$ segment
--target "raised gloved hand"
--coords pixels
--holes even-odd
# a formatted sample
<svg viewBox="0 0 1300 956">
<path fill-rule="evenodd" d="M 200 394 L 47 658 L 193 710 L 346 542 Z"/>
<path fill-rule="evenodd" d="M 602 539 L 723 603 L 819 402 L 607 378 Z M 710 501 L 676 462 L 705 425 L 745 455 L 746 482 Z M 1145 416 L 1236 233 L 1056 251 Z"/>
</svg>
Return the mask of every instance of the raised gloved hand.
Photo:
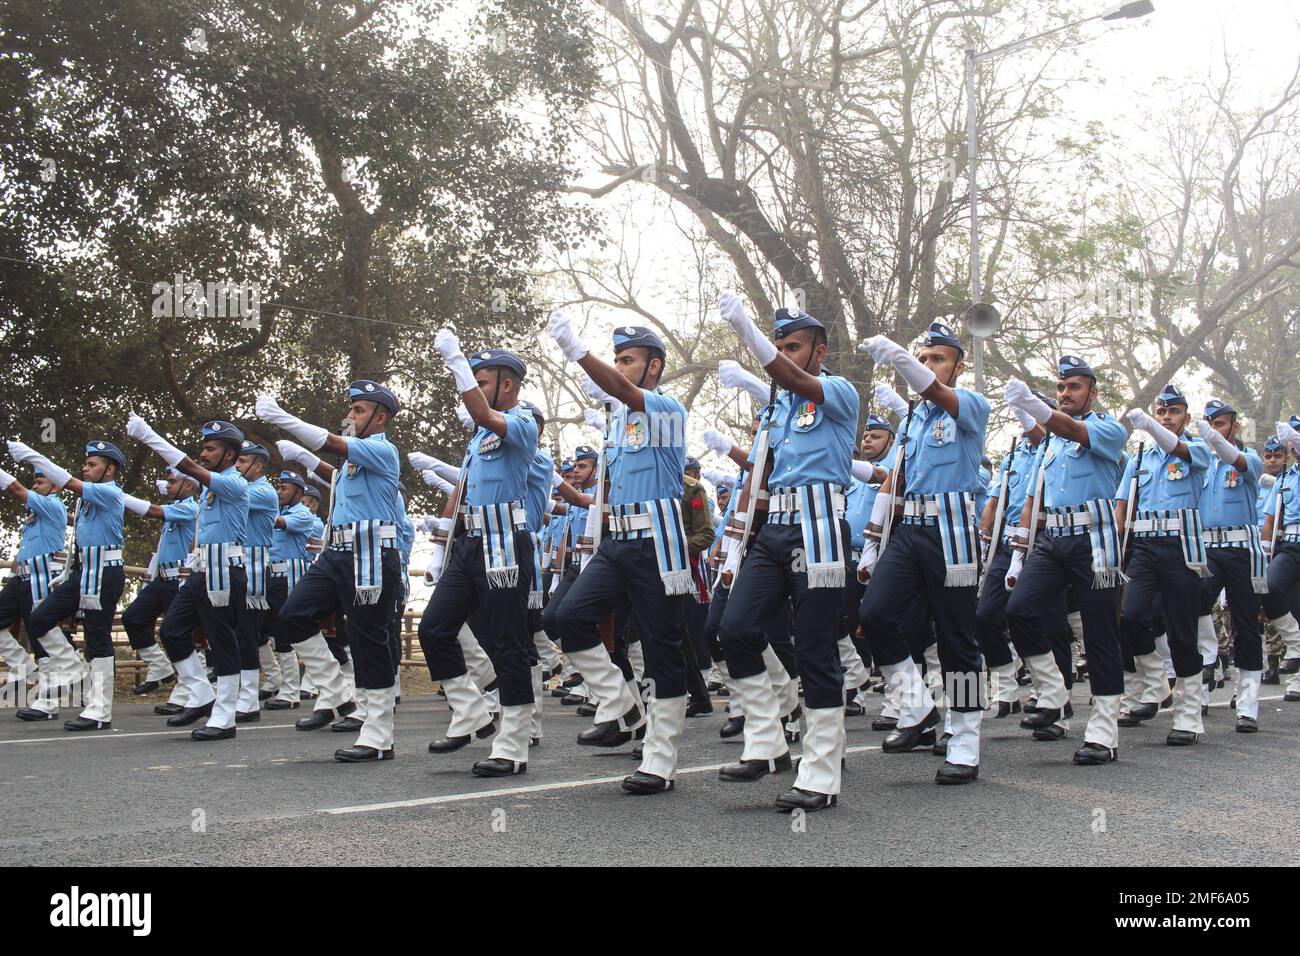
<svg viewBox="0 0 1300 956">
<path fill-rule="evenodd" d="M 128 494 L 123 494 L 123 500 L 124 508 L 132 512 L 141 516 L 147 516 L 150 506 L 147 501 Z"/>
<path fill-rule="evenodd" d="M 17 480 L 14 477 L 2 469 L 0 469 L 0 492 L 4 491 Z"/>
<path fill-rule="evenodd" d="M 463 403 L 459 403 L 457 407 L 456 412 L 457 418 L 465 428 L 472 430 L 476 430 L 478 426 Z"/>
<path fill-rule="evenodd" d="M 286 462 L 295 462 L 303 465 L 309 473 L 314 473 L 320 462 L 319 457 L 296 443 L 288 440 L 277 440 L 276 445 L 280 455 Z"/>
<path fill-rule="evenodd" d="M 727 487 L 734 488 L 736 481 L 736 476 L 714 469 L 704 469 L 702 472 L 702 477 L 718 488 Z"/>
<path fill-rule="evenodd" d="M 1210 422 L 1204 419 L 1197 419 L 1194 425 L 1195 430 L 1200 438 L 1215 454 L 1221 461 L 1227 464 L 1234 464 L 1242 454 L 1235 446 L 1216 430 Z"/>
<path fill-rule="evenodd" d="M 560 309 L 556 309 L 551 314 L 548 325 L 548 332 L 556 342 L 567 360 L 577 362 L 588 354 L 589 350 L 578 335 L 566 313 Z"/>
<path fill-rule="evenodd" d="M 462 394 L 476 390 L 478 386 L 474 376 L 454 334 L 449 329 L 441 329 L 435 335 L 434 348 L 443 359 L 453 377 L 458 392 Z"/>
<path fill-rule="evenodd" d="M 185 458 L 185 454 L 160 436 L 139 416 L 133 412 L 129 415 L 126 427 L 126 432 L 128 436 L 139 441 L 156 453 L 170 466 L 174 467 Z"/>
<path fill-rule="evenodd" d="M 720 455 L 726 456 L 730 453 L 734 446 L 734 442 L 727 436 L 716 430 L 710 428 L 703 431 L 703 439 L 707 447 L 712 451 Z"/>
<path fill-rule="evenodd" d="M 1126 416 L 1133 428 L 1147 432 L 1159 448 L 1166 453 L 1172 451 L 1178 443 L 1179 439 L 1174 433 L 1165 428 L 1149 415 L 1140 409 L 1130 409 Z"/>
<path fill-rule="evenodd" d="M 724 292 L 721 296 L 719 305 L 722 318 L 731 326 L 743 343 L 764 368 L 775 359 L 778 353 L 776 347 L 747 314 L 739 297 L 730 292 Z"/>
<path fill-rule="evenodd" d="M 606 428 L 606 417 L 599 411 L 592 409 L 584 409 L 584 420 L 587 425 L 599 431 L 603 434 Z"/>
<path fill-rule="evenodd" d="M 892 412 L 901 419 L 907 415 L 908 409 L 908 404 L 889 384 L 879 383 L 874 386 L 874 397 L 877 404 Z"/>
<path fill-rule="evenodd" d="M 155 486 L 159 494 L 164 495 L 168 494 L 168 481 L 161 479 L 155 481 Z"/>
<path fill-rule="evenodd" d="M 718 364 L 720 382 L 725 387 L 744 390 L 756 401 L 762 404 L 766 404 L 770 398 L 771 394 L 770 386 L 746 370 L 738 363 L 732 360 L 722 359 Z"/>
<path fill-rule="evenodd" d="M 272 396 L 260 393 L 255 402 L 255 413 L 257 417 L 271 424 L 284 428 L 305 444 L 311 451 L 319 450 L 325 443 L 329 435 L 327 429 L 307 423 L 284 411 Z"/>
<path fill-rule="evenodd" d="M 878 335 L 869 338 L 859 345 L 859 350 L 869 353 L 877 364 L 892 364 L 916 393 L 922 393 L 936 381 L 935 374 L 923 365 L 904 348 L 886 337 Z"/>
<path fill-rule="evenodd" d="M 594 400 L 601 402 L 611 402 L 615 401 L 609 394 L 602 389 L 584 372 L 581 382 L 581 387 L 584 393 Z"/>
<path fill-rule="evenodd" d="M 1278 421 L 1277 424 L 1276 434 L 1279 441 L 1289 446 L 1296 455 L 1300 456 L 1300 433 L 1287 422 Z"/>
<path fill-rule="evenodd" d="M 1023 411 L 1039 424 L 1044 424 L 1051 418 L 1052 410 L 1049 405 L 1034 395 L 1028 386 L 1018 378 L 1012 377 L 1007 383 L 1004 394 L 1006 402 L 1015 409 Z"/>
<path fill-rule="evenodd" d="M 451 494 L 454 490 L 455 486 L 450 482 L 441 477 L 438 472 L 432 469 L 426 469 L 421 471 L 421 475 L 426 484 L 446 494 Z"/>
<path fill-rule="evenodd" d="M 433 456 L 418 452 L 411 452 L 407 454 L 408 461 L 413 468 L 420 471 L 436 468 L 434 467 L 444 464 L 441 460 Z"/>
</svg>

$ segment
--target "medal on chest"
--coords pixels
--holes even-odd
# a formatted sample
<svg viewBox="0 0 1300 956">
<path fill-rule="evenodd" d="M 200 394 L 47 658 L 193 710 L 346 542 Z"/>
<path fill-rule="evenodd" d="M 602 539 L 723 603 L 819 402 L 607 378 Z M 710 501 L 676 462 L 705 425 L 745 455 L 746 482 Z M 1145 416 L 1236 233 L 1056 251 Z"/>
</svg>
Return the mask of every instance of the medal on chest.
<svg viewBox="0 0 1300 956">
<path fill-rule="evenodd" d="M 1166 469 L 1166 477 L 1168 481 L 1178 481 L 1186 478 L 1188 474 L 1186 464 L 1180 460 L 1167 462 Z"/>
<path fill-rule="evenodd" d="M 632 451 L 638 450 L 646 445 L 648 436 L 648 428 L 646 414 L 638 412 L 628 416 L 625 425 L 625 445 Z"/>
<path fill-rule="evenodd" d="M 205 503 L 207 508 L 211 508 L 215 506 L 216 496 L 214 491 L 209 490 L 205 497 Z"/>
<path fill-rule="evenodd" d="M 1239 474 L 1236 469 L 1229 469 L 1225 472 L 1224 487 L 1229 488 L 1234 488 L 1238 486 L 1240 479 Z"/>
<path fill-rule="evenodd" d="M 808 428 L 812 426 L 816 419 L 816 404 L 809 400 L 798 405 L 795 410 L 795 423 L 798 428 Z"/>
<path fill-rule="evenodd" d="M 355 478 L 358 473 L 359 468 L 356 464 L 349 462 L 346 467 L 345 475 L 350 479 Z"/>
<path fill-rule="evenodd" d="M 501 437 L 494 432 L 490 432 L 480 440 L 477 451 L 479 455 L 485 455 L 493 452 L 499 449 L 501 444 Z"/>
<path fill-rule="evenodd" d="M 934 424 L 932 431 L 932 435 L 936 442 L 943 443 L 945 431 L 943 419 L 938 419 Z"/>
</svg>

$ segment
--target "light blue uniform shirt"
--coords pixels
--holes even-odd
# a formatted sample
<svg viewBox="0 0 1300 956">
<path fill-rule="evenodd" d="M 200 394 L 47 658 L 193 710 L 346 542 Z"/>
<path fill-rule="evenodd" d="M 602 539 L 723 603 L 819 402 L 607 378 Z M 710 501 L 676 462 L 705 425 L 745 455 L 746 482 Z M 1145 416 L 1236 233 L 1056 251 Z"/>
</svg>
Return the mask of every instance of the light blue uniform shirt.
<svg viewBox="0 0 1300 956">
<path fill-rule="evenodd" d="M 852 486 L 847 493 L 845 518 L 848 523 L 851 536 L 852 548 L 859 551 L 865 545 L 865 531 L 880 487 L 853 479 Z M 871 463 L 890 472 L 895 465 L 898 445 L 895 443 L 881 460 Z"/>
<path fill-rule="evenodd" d="M 248 514 L 246 530 L 246 544 L 257 547 L 272 547 L 274 540 L 274 525 L 279 509 L 278 495 L 265 476 L 261 476 L 255 481 L 249 483 L 249 491 Z"/>
<path fill-rule="evenodd" d="M 200 507 L 198 523 L 197 544 L 202 545 L 222 543 L 243 545 L 246 532 L 249 491 L 249 484 L 233 464 L 223 471 L 211 473 L 209 487 L 200 494 Z"/>
<path fill-rule="evenodd" d="M 318 539 L 323 539 L 325 531 L 325 526 L 323 521 L 317 516 L 313 514 L 312 517 L 313 522 L 310 537 Z"/>
<path fill-rule="evenodd" d="M 1004 534 L 1018 525 L 1029 493 L 1033 486 L 1032 479 L 1036 471 L 1038 447 L 1030 445 L 1028 441 L 1022 439 L 1017 445 L 1007 473 L 1008 487 L 1004 516 Z"/>
<path fill-rule="evenodd" d="M 395 523 L 399 515 L 397 486 L 400 472 L 399 454 L 395 445 L 388 441 L 384 432 L 363 438 L 344 438 L 348 446 L 347 459 L 335 483 L 331 523 L 339 527 L 363 520 L 377 520 Z"/>
<path fill-rule="evenodd" d="M 1127 434 L 1122 424 L 1110 415 L 1094 411 L 1077 420 L 1083 423 L 1088 432 L 1090 445 L 1086 446 L 1055 434 L 1049 435 L 1036 454 L 1024 497 L 1030 494 L 1037 483 L 1037 469 L 1042 466 L 1045 470 L 1041 506 L 1049 508 L 1062 508 L 1076 506 L 1095 499 L 1112 497 L 1121 472 L 1121 462 Z M 1141 505 L 1145 511 L 1147 506 L 1144 489 Z M 1123 483 L 1125 489 L 1128 485 L 1127 478 Z"/>
<path fill-rule="evenodd" d="M 554 469 L 553 457 L 545 449 L 537 448 L 530 466 L 525 502 L 529 530 L 535 533 L 541 532 L 544 527 L 544 517 L 551 492 Z"/>
<path fill-rule="evenodd" d="M 86 483 L 82 485 L 81 501 L 77 507 L 76 528 L 76 543 L 78 548 L 93 547 L 106 547 L 116 549 L 123 547 L 123 528 L 124 494 L 122 488 L 114 482 Z"/>
<path fill-rule="evenodd" d="M 273 531 L 270 558 L 274 563 L 298 559 L 306 560 L 310 557 L 306 546 L 308 537 L 323 534 L 323 525 L 300 500 L 293 505 L 278 510 L 278 517 L 284 518 L 285 528 L 275 527 Z"/>
<path fill-rule="evenodd" d="M 1184 461 L 1173 452 L 1164 453 L 1157 447 L 1148 447 L 1142 457 L 1142 467 L 1138 475 L 1138 512 L 1167 511 L 1198 507 L 1201 492 L 1212 455 L 1208 447 L 1197 439 L 1182 437 L 1190 452 L 1190 461 Z M 1137 463 L 1136 453 L 1129 459 L 1115 496 L 1119 500 L 1127 500 L 1130 486 Z M 1160 532 L 1164 535 L 1176 535 L 1178 532 Z"/>
<path fill-rule="evenodd" d="M 853 385 L 845 379 L 823 372 L 819 376 L 825 399 L 820 405 L 786 390 L 780 391 L 766 419 L 772 467 L 768 482 L 769 491 L 782 491 L 818 483 L 829 483 L 847 489 L 851 480 L 851 461 L 857 435 L 859 397 Z"/>
<path fill-rule="evenodd" d="M 16 559 L 20 562 L 47 554 L 64 551 L 67 525 L 67 508 L 56 494 L 42 495 L 29 491 L 26 504 L 28 514 L 20 530 L 20 541 Z"/>
<path fill-rule="evenodd" d="M 662 393 L 643 389 L 645 412 L 634 412 L 622 405 L 615 414 L 611 432 L 613 445 L 606 449 L 606 470 L 610 480 L 609 504 L 628 505 L 663 499 L 681 500 L 684 489 L 683 476 L 685 464 L 685 407 L 675 399 Z"/>
<path fill-rule="evenodd" d="M 906 449 L 906 494 L 937 495 L 952 492 L 978 492 L 980 488 L 980 465 L 990 407 L 986 398 L 978 393 L 963 389 L 956 389 L 959 415 L 955 419 L 936 404 L 928 401 L 919 404 L 912 414 Z"/>
<path fill-rule="evenodd" d="M 565 518 L 565 523 L 561 529 L 561 534 L 565 536 L 562 540 L 566 541 L 566 547 L 571 555 L 576 547 L 578 538 L 585 533 L 590 508 L 577 506 L 569 503 Z M 590 493 L 594 491 L 594 485 L 589 489 L 583 493 Z"/>
<path fill-rule="evenodd" d="M 1259 482 L 1262 471 L 1262 460 L 1254 450 L 1246 449 L 1242 453 L 1246 461 L 1245 473 L 1240 473 L 1233 464 L 1224 463 L 1212 453 L 1211 467 L 1207 470 L 1201 496 L 1200 511 L 1204 528 L 1227 528 L 1257 525 L 1259 518 L 1257 503 Z"/>
<path fill-rule="evenodd" d="M 517 501 L 527 497 L 530 472 L 537 449 L 537 425 L 532 413 L 520 405 L 502 412 L 506 422 L 506 435 L 502 437 L 488 429 L 479 427 L 471 440 L 466 468 L 465 501 L 467 505 L 479 506 Z"/>
<path fill-rule="evenodd" d="M 408 566 L 415 539 L 415 530 L 414 525 L 406 511 L 404 502 L 399 494 L 398 500 L 399 514 L 397 525 L 398 546 L 403 568 Z"/>
<path fill-rule="evenodd" d="M 199 503 L 197 497 L 189 497 L 161 505 L 164 521 L 157 548 L 157 559 L 160 565 L 184 562 L 192 549 L 195 539 L 196 527 L 199 511 Z"/>
<path fill-rule="evenodd" d="M 990 496 L 990 490 L 993 479 L 992 472 L 988 469 L 981 465 L 979 472 L 979 489 L 975 495 L 975 512 L 977 516 L 982 515 L 984 509 L 987 501 Z"/>
<path fill-rule="evenodd" d="M 1287 469 L 1277 480 L 1270 492 L 1265 508 L 1266 515 L 1276 516 L 1280 495 L 1283 511 L 1283 521 L 1285 525 L 1300 523 L 1300 464 L 1296 464 Z"/>
</svg>

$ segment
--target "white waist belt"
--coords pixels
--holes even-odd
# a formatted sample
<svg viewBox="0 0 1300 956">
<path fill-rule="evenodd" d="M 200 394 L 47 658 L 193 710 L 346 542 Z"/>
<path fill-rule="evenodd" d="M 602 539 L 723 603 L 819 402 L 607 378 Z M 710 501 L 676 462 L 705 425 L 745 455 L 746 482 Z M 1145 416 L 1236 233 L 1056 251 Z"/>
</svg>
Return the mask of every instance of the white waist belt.
<svg viewBox="0 0 1300 956">
<path fill-rule="evenodd" d="M 290 569 L 290 562 L 286 561 L 279 562 L 272 562 L 269 566 L 269 570 L 272 574 L 283 575 L 287 575 Z"/>
<path fill-rule="evenodd" d="M 486 524 L 472 510 L 464 514 L 465 525 L 468 532 L 481 534 L 486 528 Z M 527 527 L 527 513 L 525 508 L 512 509 L 511 516 L 515 530 L 519 530 Z M 384 537 L 382 530 L 380 538 Z"/>
<path fill-rule="evenodd" d="M 940 512 L 939 501 L 928 498 L 921 499 L 910 498 L 903 501 L 903 517 L 937 517 Z"/>
<path fill-rule="evenodd" d="M 26 580 L 30 578 L 30 568 L 24 562 L 16 562 L 15 572 L 20 579 Z M 56 575 L 64 570 L 64 564 L 60 562 L 51 561 L 49 568 L 51 574 Z"/>
<path fill-rule="evenodd" d="M 1182 520 L 1176 516 L 1168 518 L 1140 519 L 1134 521 L 1131 526 L 1131 531 L 1137 533 L 1159 531 L 1182 531 Z"/>
<path fill-rule="evenodd" d="M 1282 533 L 1285 535 L 1300 535 L 1300 523 L 1294 524 L 1284 525 Z"/>
<path fill-rule="evenodd" d="M 648 512 L 635 514 L 621 515 L 611 515 L 609 521 L 609 530 L 613 533 L 620 533 L 644 530 L 650 530 L 652 526 L 652 515 Z"/>
<path fill-rule="evenodd" d="M 1205 546 L 1216 546 L 1225 544 L 1242 543 L 1248 542 L 1252 539 L 1249 530 L 1243 527 L 1235 528 L 1217 528 L 1205 529 L 1203 536 Z"/>
<path fill-rule="evenodd" d="M 1045 513 L 1044 518 L 1044 529 L 1053 529 L 1092 526 L 1092 515 L 1087 511 L 1070 513 Z"/>
<path fill-rule="evenodd" d="M 352 545 L 354 538 L 354 530 L 350 527 L 335 527 L 330 529 L 330 545 Z M 384 525 L 379 528 L 379 541 L 396 541 L 396 525 Z"/>
<path fill-rule="evenodd" d="M 800 497 L 797 491 L 771 492 L 769 499 L 769 513 L 789 513 L 801 511 Z M 833 509 L 837 512 L 843 512 L 846 507 L 845 496 L 839 492 L 832 492 L 831 499 Z"/>
</svg>

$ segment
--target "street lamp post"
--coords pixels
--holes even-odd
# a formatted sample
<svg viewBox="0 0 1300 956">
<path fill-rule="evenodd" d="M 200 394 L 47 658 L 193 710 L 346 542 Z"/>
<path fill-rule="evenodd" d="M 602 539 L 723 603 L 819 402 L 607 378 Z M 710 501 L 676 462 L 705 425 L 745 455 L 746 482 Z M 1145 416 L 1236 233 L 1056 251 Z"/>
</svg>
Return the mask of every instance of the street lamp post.
<svg viewBox="0 0 1300 956">
<path fill-rule="evenodd" d="M 1135 0 L 1085 18 L 979 53 L 971 45 L 965 49 L 965 79 L 967 106 L 967 140 L 968 184 L 970 207 L 969 224 L 970 274 L 969 278 L 971 305 L 966 314 L 966 324 L 973 337 L 972 351 L 976 391 L 984 393 L 983 353 L 984 339 L 996 331 L 999 316 L 995 307 L 982 301 L 982 282 L 979 243 L 979 205 L 977 171 L 978 139 L 976 92 L 976 65 L 1016 51 L 1042 38 L 1097 20 L 1109 21 L 1141 18 L 1154 11 L 1151 0 Z"/>
</svg>

